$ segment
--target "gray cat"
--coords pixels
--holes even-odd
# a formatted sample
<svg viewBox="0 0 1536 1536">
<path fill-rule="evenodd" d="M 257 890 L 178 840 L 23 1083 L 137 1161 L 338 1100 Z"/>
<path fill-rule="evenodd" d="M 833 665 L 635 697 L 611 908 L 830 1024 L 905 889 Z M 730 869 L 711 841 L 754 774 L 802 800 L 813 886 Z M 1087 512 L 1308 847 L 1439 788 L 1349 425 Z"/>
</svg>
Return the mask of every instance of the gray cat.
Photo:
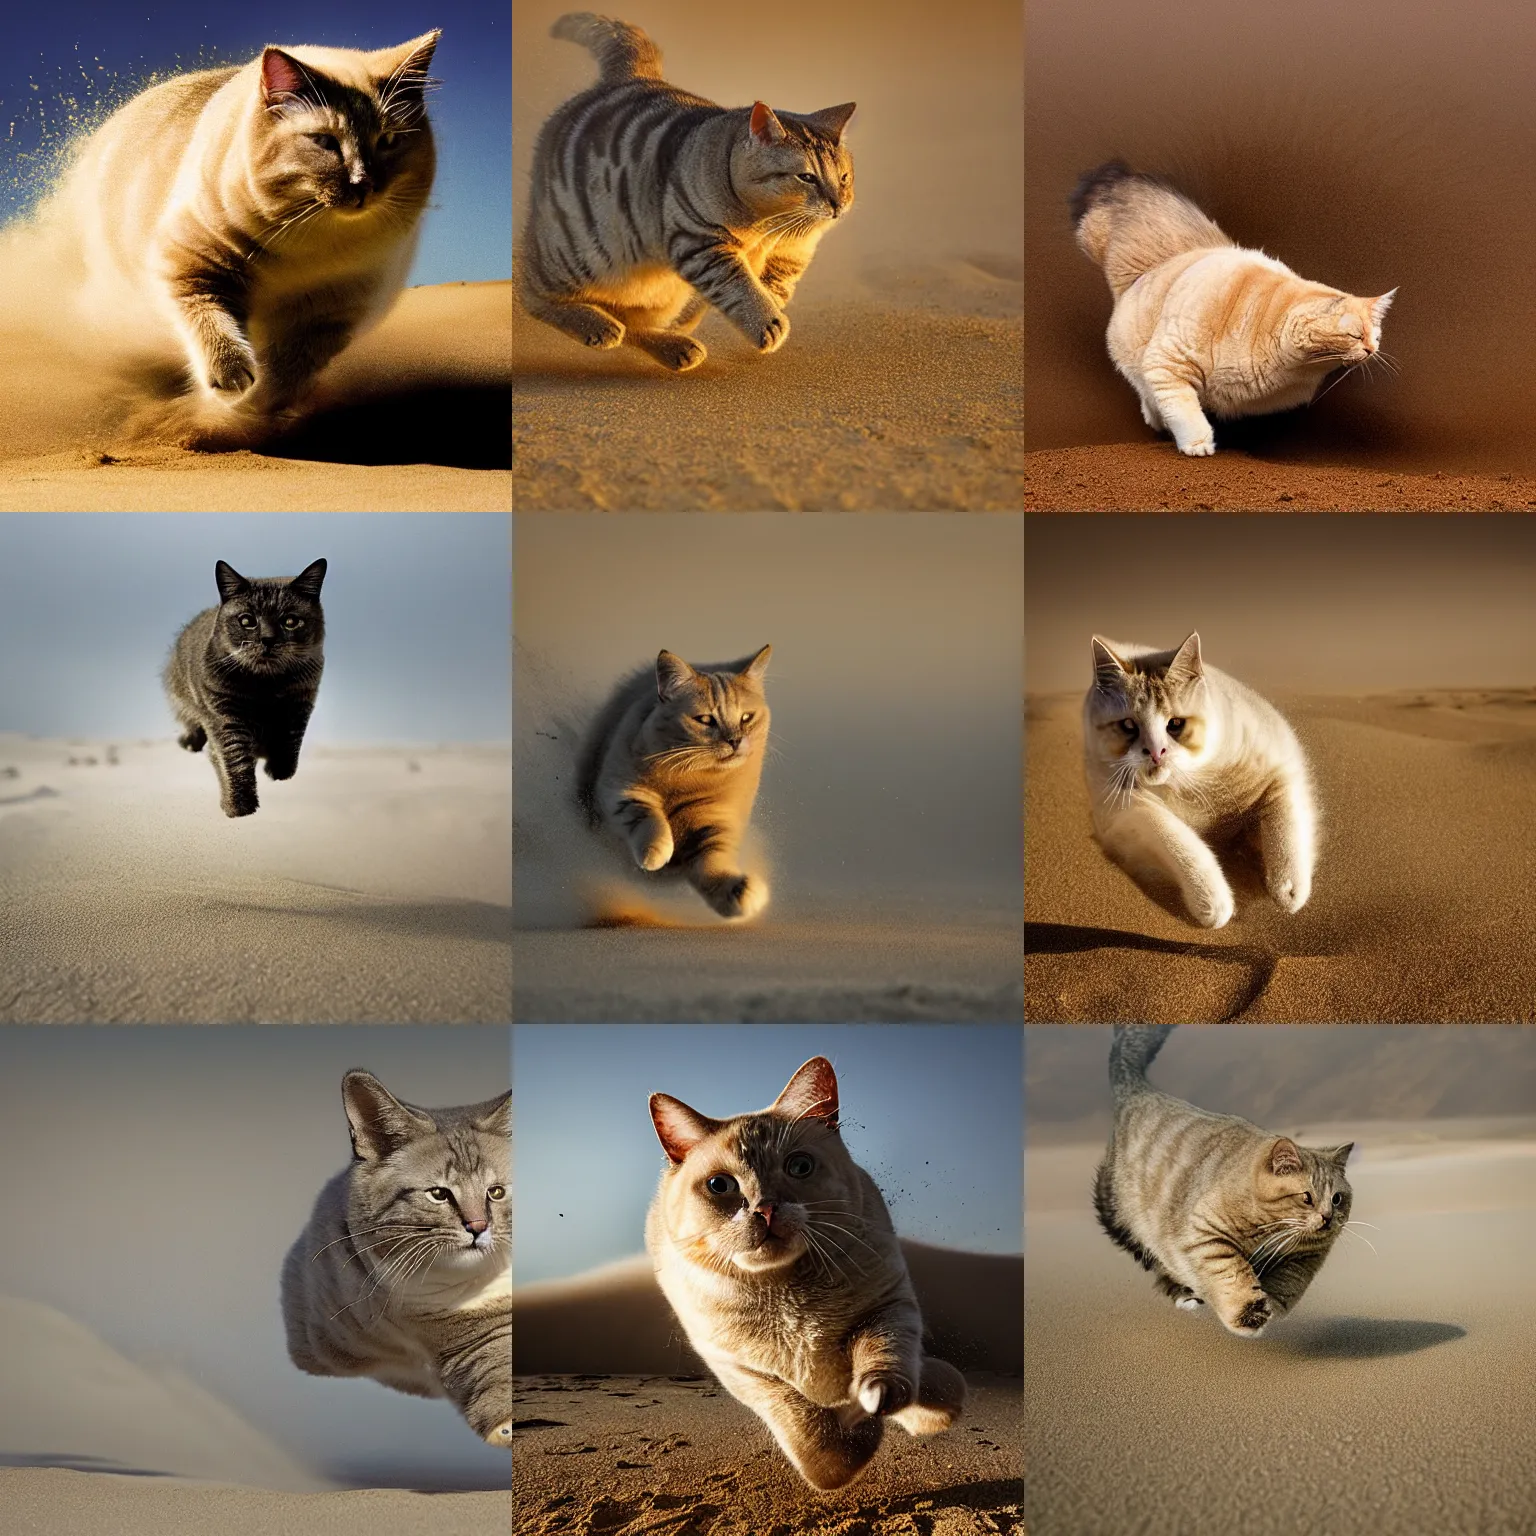
<svg viewBox="0 0 1536 1536">
<path fill-rule="evenodd" d="M 352 1070 L 342 1079 L 343 1099 L 352 1137 L 353 1162 L 323 1187 L 308 1224 L 284 1260 L 280 1297 L 291 1359 L 305 1373 L 327 1376 L 367 1376 L 405 1394 L 451 1399 L 471 1428 L 490 1445 L 512 1446 L 510 1215 L 510 1092 L 475 1105 L 429 1110 L 397 1100 L 367 1071 Z"/>
<path fill-rule="evenodd" d="M 294 776 L 304 733 L 315 702 L 323 665 L 324 616 L 319 598 L 328 562 L 319 558 L 293 579 L 246 579 L 221 559 L 214 568 L 221 606 L 200 611 L 180 632 L 163 675 L 167 696 L 184 730 L 178 744 L 195 753 L 207 746 L 220 781 L 222 809 L 228 817 L 246 816 L 258 810 L 255 776 L 256 759 L 264 757 L 266 775 L 278 781 Z"/>
</svg>

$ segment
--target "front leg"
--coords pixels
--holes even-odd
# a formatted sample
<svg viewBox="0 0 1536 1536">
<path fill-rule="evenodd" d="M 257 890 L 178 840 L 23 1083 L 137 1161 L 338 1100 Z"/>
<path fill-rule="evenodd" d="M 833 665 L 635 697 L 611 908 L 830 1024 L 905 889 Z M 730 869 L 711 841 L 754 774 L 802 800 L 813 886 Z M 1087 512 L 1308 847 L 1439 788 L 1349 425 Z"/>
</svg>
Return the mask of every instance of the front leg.
<svg viewBox="0 0 1536 1536">
<path fill-rule="evenodd" d="M 177 321 L 196 381 L 227 405 L 240 400 L 256 382 L 258 361 L 245 331 L 245 291 L 242 283 L 228 271 L 196 264 L 195 257 L 180 256 L 167 262 L 169 291 L 174 304 Z"/>
<path fill-rule="evenodd" d="M 256 742 L 250 730 L 241 722 L 221 719 L 214 726 L 209 738 L 210 754 L 221 783 L 221 806 L 227 816 L 233 818 L 253 814 L 259 807 L 255 783 Z"/>
<path fill-rule="evenodd" d="M 674 839 L 661 799 L 654 791 L 639 785 L 630 785 L 612 795 L 603 806 L 604 814 L 626 840 L 636 864 L 642 869 L 651 872 L 660 870 L 671 860 L 674 850 Z"/>
<path fill-rule="evenodd" d="M 244 403 L 252 409 L 273 414 L 291 405 L 308 391 L 315 377 L 350 341 L 354 327 L 350 320 L 316 318 L 292 320 L 264 349 L 261 381 Z"/>
<path fill-rule="evenodd" d="M 1302 773 L 1292 773 L 1270 789 L 1260 807 L 1260 839 L 1266 886 L 1275 902 L 1287 913 L 1296 913 L 1309 899 L 1312 884 L 1316 835 L 1316 815 L 1309 784 Z"/>
<path fill-rule="evenodd" d="M 761 276 L 761 283 L 781 307 L 787 307 L 792 297 L 798 282 L 808 263 L 777 252 L 767 258 Z"/>
<path fill-rule="evenodd" d="M 274 726 L 267 747 L 264 772 L 273 780 L 287 780 L 294 776 L 308 720 L 313 710 L 313 701 L 305 701 L 291 706 L 283 720 Z"/>
<path fill-rule="evenodd" d="M 1197 1242 L 1188 1255 L 1197 1272 L 1198 1290 L 1230 1332 L 1245 1337 L 1258 1337 L 1275 1312 L 1246 1256 L 1227 1237 L 1213 1236 Z"/>
<path fill-rule="evenodd" d="M 782 345 L 789 332 L 789 320 L 773 296 L 754 275 L 736 249 L 716 241 L 691 243 L 686 239 L 674 242 L 672 251 L 678 273 L 740 329 L 760 352 L 772 352 Z"/>
<path fill-rule="evenodd" d="M 1144 379 L 1156 411 L 1171 434 L 1179 451 L 1188 456 L 1209 456 L 1216 452 L 1214 431 L 1201 406 L 1199 395 L 1183 371 L 1167 366 L 1156 366 L 1144 369 Z"/>
<path fill-rule="evenodd" d="M 478 1313 L 459 1316 L 458 1321 L 449 1320 L 455 1336 L 438 1346 L 438 1375 L 445 1395 L 453 1402 L 470 1427 L 488 1444 L 510 1448 L 512 1443 L 513 1397 L 511 1363 L 511 1314 Z"/>
<path fill-rule="evenodd" d="M 1279 1316 L 1294 1308 L 1315 1277 L 1326 1255 L 1326 1251 L 1290 1255 L 1272 1266 L 1264 1265 L 1258 1277 L 1263 1290 L 1270 1298 Z"/>
<path fill-rule="evenodd" d="M 1156 801 L 1149 798 L 1113 814 L 1099 826 L 1099 839 L 1106 852 L 1132 875 L 1153 876 L 1175 884 L 1192 921 L 1200 927 L 1222 928 L 1236 913 L 1232 890 L 1213 852 L 1193 829 Z"/>
<path fill-rule="evenodd" d="M 766 907 L 770 896 L 767 882 L 759 875 L 749 875 L 741 870 L 737 835 L 733 830 L 717 825 L 708 825 L 688 831 L 675 856 L 684 865 L 688 880 L 711 907 L 722 917 L 745 919 L 754 916 Z"/>
<path fill-rule="evenodd" d="M 921 1320 L 915 1304 L 899 1300 L 863 1321 L 849 1342 L 852 1397 L 868 1415 L 891 1418 L 912 1436 L 937 1433 L 949 1428 L 964 1407 L 967 1386 L 961 1373 L 940 1358 L 924 1356 L 921 1345 Z"/>
</svg>

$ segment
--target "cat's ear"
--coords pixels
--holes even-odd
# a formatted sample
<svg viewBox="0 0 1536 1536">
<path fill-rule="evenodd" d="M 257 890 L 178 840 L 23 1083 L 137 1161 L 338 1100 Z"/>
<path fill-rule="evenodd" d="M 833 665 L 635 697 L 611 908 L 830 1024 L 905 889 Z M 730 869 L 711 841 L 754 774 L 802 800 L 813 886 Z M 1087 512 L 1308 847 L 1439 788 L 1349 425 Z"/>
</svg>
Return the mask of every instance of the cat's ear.
<svg viewBox="0 0 1536 1536">
<path fill-rule="evenodd" d="M 847 103 L 806 115 L 806 120 L 815 126 L 817 131 L 836 141 L 840 141 L 847 125 L 856 110 L 856 103 Z"/>
<path fill-rule="evenodd" d="M 356 1068 L 344 1076 L 342 1085 L 344 1106 L 348 1118 L 355 1157 L 366 1162 L 384 1158 L 415 1137 L 432 1132 L 436 1125 L 430 1118 L 402 1104 L 371 1074 Z"/>
<path fill-rule="evenodd" d="M 755 683 L 760 683 L 766 672 L 772 651 L 771 645 L 764 645 L 740 671 L 737 675 L 750 680 Z"/>
<path fill-rule="evenodd" d="M 218 560 L 215 567 L 215 578 L 222 602 L 226 602 L 251 590 L 251 583 L 224 561 Z"/>
<path fill-rule="evenodd" d="M 670 1095 L 655 1093 L 650 1096 L 649 1105 L 654 1127 L 669 1160 L 675 1164 L 681 1163 L 695 1146 L 718 1130 L 723 1123 L 704 1116 Z"/>
<path fill-rule="evenodd" d="M 495 1134 L 508 1134 L 510 1126 L 510 1113 L 511 1089 L 496 1098 L 476 1107 L 477 1112 L 472 1123 L 477 1129 Z"/>
<path fill-rule="evenodd" d="M 779 143 L 787 137 L 786 130 L 772 110 L 765 102 L 757 101 L 753 106 L 750 123 L 750 129 L 753 137 L 762 145 L 769 146 Z"/>
<path fill-rule="evenodd" d="M 414 99 L 418 102 L 431 81 L 428 74 L 440 35 L 440 29 L 435 29 L 394 48 L 375 51 L 369 55 L 370 68 L 380 83 L 393 87 L 386 95 L 387 105 L 397 105 L 401 96 Z"/>
<path fill-rule="evenodd" d="M 1178 649 L 1168 666 L 1166 675 L 1169 681 L 1175 683 L 1195 683 L 1204 676 L 1198 632 L 1191 634 Z"/>
<path fill-rule="evenodd" d="M 263 53 L 261 63 L 261 78 L 264 104 L 270 109 L 283 107 L 311 97 L 315 94 L 312 79 L 300 62 L 279 48 L 268 46 Z"/>
<path fill-rule="evenodd" d="M 1301 1174 L 1304 1170 L 1299 1150 L 1293 1141 L 1285 1137 L 1279 1137 L 1271 1146 L 1268 1159 L 1268 1168 L 1271 1173 L 1277 1176 Z"/>
<path fill-rule="evenodd" d="M 1385 294 L 1371 300 L 1371 314 L 1374 324 L 1379 327 L 1382 321 L 1392 304 L 1398 289 L 1394 288 Z"/>
<path fill-rule="evenodd" d="M 825 1121 L 832 1128 L 836 1128 L 839 1105 L 837 1084 L 833 1067 L 826 1058 L 818 1056 L 806 1062 L 794 1075 L 772 1107 L 772 1112 L 794 1120 L 810 1118 Z"/>
<path fill-rule="evenodd" d="M 289 589 L 312 601 L 318 601 L 322 584 L 327 568 L 327 561 L 322 558 L 313 562 L 288 583 Z"/>
<path fill-rule="evenodd" d="M 1122 686 L 1128 670 L 1124 663 L 1103 639 L 1096 635 L 1092 639 L 1091 648 L 1096 687 L 1112 691 L 1117 690 Z"/>
<path fill-rule="evenodd" d="M 1344 1167 L 1354 1146 L 1354 1142 L 1338 1147 L 1320 1151 L 1318 1154 L 1323 1160 L 1340 1168 Z"/>
<path fill-rule="evenodd" d="M 658 697 L 662 702 L 668 701 L 697 675 L 692 667 L 681 658 L 666 650 L 662 650 L 657 657 L 656 670 Z"/>
</svg>

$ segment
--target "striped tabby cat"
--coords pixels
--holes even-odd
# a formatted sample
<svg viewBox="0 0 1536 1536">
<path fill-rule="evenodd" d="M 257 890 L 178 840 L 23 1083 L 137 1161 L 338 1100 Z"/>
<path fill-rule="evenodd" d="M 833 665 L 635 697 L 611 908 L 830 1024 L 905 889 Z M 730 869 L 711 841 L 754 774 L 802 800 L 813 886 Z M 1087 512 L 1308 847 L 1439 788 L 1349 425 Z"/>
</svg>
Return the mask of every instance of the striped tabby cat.
<svg viewBox="0 0 1536 1536">
<path fill-rule="evenodd" d="M 1344 1168 L 1353 1144 L 1317 1150 L 1265 1131 L 1237 1117 L 1208 1112 L 1151 1088 L 1144 1074 L 1174 1026 L 1132 1027 L 1115 1026 L 1109 1061 L 1115 1118 L 1108 1149 L 1096 1177 L 1095 1206 L 1105 1233 L 1155 1275 L 1158 1287 L 1185 1311 L 1208 1304 L 1231 1333 L 1257 1337 L 1271 1319 L 1292 1310 L 1305 1292 L 1348 1221 L 1353 1196 Z"/>
<path fill-rule="evenodd" d="M 851 103 L 804 115 L 774 110 L 760 100 L 750 108 L 724 109 L 662 81 L 660 52 L 640 29 L 590 13 L 569 13 L 555 22 L 551 35 L 589 47 L 601 67 L 599 83 L 559 107 L 542 129 L 535 151 L 530 207 L 521 258 L 521 293 L 529 313 L 593 348 L 614 348 L 627 341 L 673 371 L 693 369 L 707 353 L 689 333 L 711 303 L 762 352 L 774 352 L 790 333 L 785 308 L 821 237 L 853 203 L 853 166 L 842 134 L 856 107 Z"/>
<path fill-rule="evenodd" d="M 353 1163 L 324 1185 L 305 1229 L 286 1256 L 281 1277 L 281 1300 L 290 1356 L 301 1371 L 320 1376 L 367 1376 L 405 1394 L 448 1398 L 486 1443 L 510 1448 L 512 1439 L 510 1224 L 510 1091 L 480 1104 L 427 1110 L 395 1099 L 372 1074 L 354 1069 L 341 1084 L 353 1149 Z"/>
<path fill-rule="evenodd" d="M 661 651 L 653 668 L 645 667 L 622 682 L 599 712 L 583 744 L 578 769 L 578 796 L 593 826 L 612 830 L 625 844 L 641 871 L 682 873 L 717 913 L 728 918 L 749 918 L 765 908 L 770 894 L 763 876 L 742 871 L 740 850 L 759 784 L 771 717 L 762 686 L 772 647 L 766 646 L 749 659 L 697 669 L 668 651 Z"/>
<path fill-rule="evenodd" d="M 164 684 L 174 711 L 184 730 L 178 744 L 194 753 L 207 746 L 220 782 L 222 808 L 228 817 L 248 816 L 258 809 L 254 767 L 258 758 L 265 758 L 267 775 L 277 781 L 293 777 L 307 724 L 315 702 L 323 666 L 324 617 L 319 598 L 328 563 L 320 558 L 291 580 L 245 578 L 221 559 L 214 568 L 221 606 L 200 611 L 180 632 L 164 673 Z"/>
</svg>

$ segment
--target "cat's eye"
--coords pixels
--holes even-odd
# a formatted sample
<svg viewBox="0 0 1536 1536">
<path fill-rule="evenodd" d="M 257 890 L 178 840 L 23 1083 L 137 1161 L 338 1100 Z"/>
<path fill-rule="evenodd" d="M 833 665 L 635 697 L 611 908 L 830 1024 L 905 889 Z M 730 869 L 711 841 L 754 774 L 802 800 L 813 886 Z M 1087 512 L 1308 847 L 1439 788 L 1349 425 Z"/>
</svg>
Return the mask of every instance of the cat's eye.
<svg viewBox="0 0 1536 1536">
<path fill-rule="evenodd" d="M 1304 1203 L 1308 1206 L 1312 1206 L 1314 1202 L 1312 1193 L 1309 1191 L 1303 1193 Z"/>
<path fill-rule="evenodd" d="M 711 714 L 707 714 L 693 717 L 697 722 L 710 728 L 716 724 L 716 718 Z"/>
<path fill-rule="evenodd" d="M 379 147 L 387 150 L 393 148 L 397 142 L 399 135 L 395 132 L 390 131 L 379 134 L 377 141 Z"/>
<path fill-rule="evenodd" d="M 1332 1205 L 1336 1208 L 1342 1205 L 1343 1201 L 1342 1193 L 1335 1193 L 1332 1198 Z"/>
<path fill-rule="evenodd" d="M 432 1199 L 440 1203 L 448 1201 L 451 1197 L 451 1192 L 446 1188 L 440 1186 L 428 1188 L 427 1192 Z"/>
<path fill-rule="evenodd" d="M 754 712 L 745 712 L 740 717 L 740 724 L 744 726 L 748 724 L 754 717 Z"/>
<path fill-rule="evenodd" d="M 1128 737 L 1133 737 L 1138 734 L 1139 728 L 1134 720 L 1130 719 L 1123 719 L 1117 722 L 1119 729 Z"/>
<path fill-rule="evenodd" d="M 814 1171 L 815 1165 L 814 1159 L 806 1153 L 796 1153 L 789 1158 L 784 1165 L 786 1173 L 795 1178 L 806 1178 Z"/>
<path fill-rule="evenodd" d="M 486 1192 L 489 1199 L 496 1200 L 501 1200 L 505 1198 L 506 1191 L 504 1186 L 500 1184 L 490 1185 Z"/>
<path fill-rule="evenodd" d="M 733 1176 L 722 1174 L 716 1174 L 706 1180 L 706 1187 L 713 1195 L 724 1196 L 734 1193 L 738 1187 L 737 1182 Z"/>
<path fill-rule="evenodd" d="M 287 617 L 283 622 L 286 629 L 293 630 L 301 627 L 303 621 L 295 617 Z"/>
<path fill-rule="evenodd" d="M 251 615 L 240 615 L 238 620 L 241 626 L 246 629 L 253 629 L 257 627 L 256 621 Z"/>
<path fill-rule="evenodd" d="M 1167 724 L 1167 729 L 1170 736 L 1176 737 L 1181 734 L 1187 722 L 1184 718 L 1171 718 Z"/>
<path fill-rule="evenodd" d="M 812 173 L 797 173 L 797 179 L 803 182 L 814 184 L 817 182 L 817 177 Z"/>
<path fill-rule="evenodd" d="M 330 153 L 340 153 L 340 141 L 332 134 L 312 134 L 308 136 L 316 146 Z"/>
</svg>

